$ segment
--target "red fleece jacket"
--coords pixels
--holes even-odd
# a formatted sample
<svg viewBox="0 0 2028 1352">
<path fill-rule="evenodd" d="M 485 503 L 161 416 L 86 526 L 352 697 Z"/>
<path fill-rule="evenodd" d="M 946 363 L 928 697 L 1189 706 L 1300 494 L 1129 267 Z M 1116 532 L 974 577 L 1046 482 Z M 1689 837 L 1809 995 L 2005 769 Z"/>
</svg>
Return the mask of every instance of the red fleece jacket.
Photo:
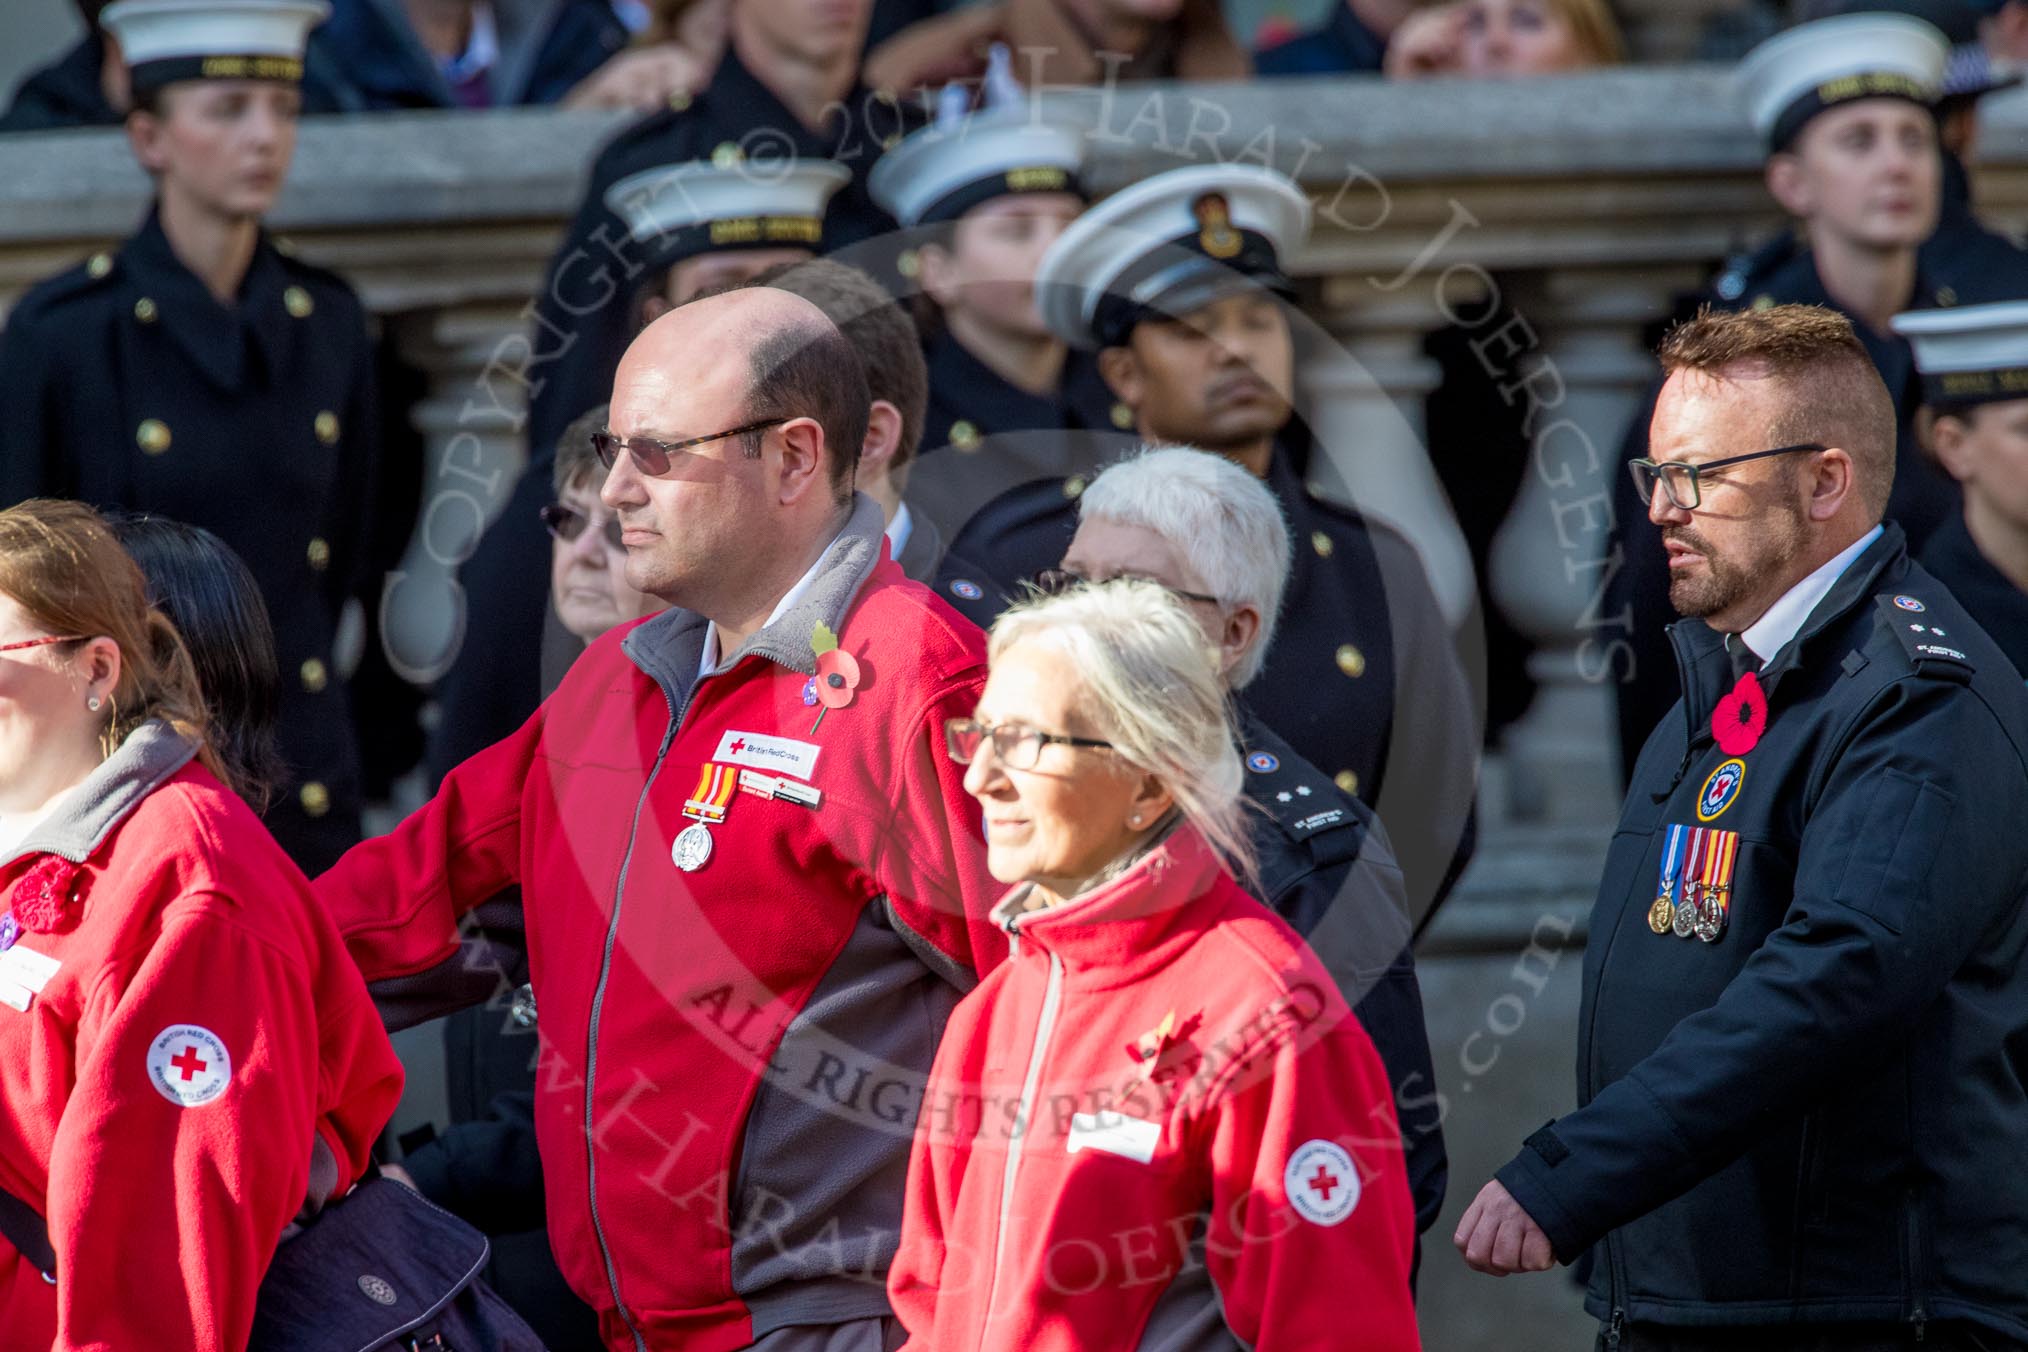
<svg viewBox="0 0 2028 1352">
<path fill-rule="evenodd" d="M 916 1352 L 1110 1352 L 1139 1346 L 1159 1303 L 1204 1264 L 1223 1320 L 1242 1345 L 1268 1352 L 1311 1352 L 1316 1348 L 1413 1349 L 1419 1345 L 1409 1283 L 1414 1220 L 1396 1120 L 1382 1063 L 1319 960 L 1283 921 L 1231 882 L 1197 834 L 1185 827 L 1114 882 L 1053 909 L 1019 912 L 1020 892 L 994 913 L 1015 935 L 1014 954 L 957 1007 L 937 1056 L 912 1155 L 902 1245 L 890 1272 L 889 1295 Z"/>
</svg>

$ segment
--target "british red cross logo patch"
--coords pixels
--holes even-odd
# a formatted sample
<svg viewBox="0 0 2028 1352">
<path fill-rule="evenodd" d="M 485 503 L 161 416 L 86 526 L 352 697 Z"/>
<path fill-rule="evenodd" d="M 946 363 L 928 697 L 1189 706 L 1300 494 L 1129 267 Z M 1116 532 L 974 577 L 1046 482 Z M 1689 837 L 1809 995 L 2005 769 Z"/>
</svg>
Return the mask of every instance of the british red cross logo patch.
<svg viewBox="0 0 2028 1352">
<path fill-rule="evenodd" d="M 1284 1171 L 1285 1192 L 1293 1209 L 1306 1220 L 1321 1226 L 1335 1226 L 1351 1214 L 1359 1200 L 1361 1187 L 1354 1161 L 1344 1148 L 1329 1140 L 1313 1139 L 1299 1146 L 1291 1155 Z"/>
<path fill-rule="evenodd" d="M 147 1071 L 151 1083 L 166 1099 L 182 1108 L 197 1108 L 218 1098 L 229 1085 L 231 1073 L 230 1057 L 222 1041 L 209 1030 L 197 1025 L 173 1025 L 163 1030 L 148 1046 Z"/>
</svg>

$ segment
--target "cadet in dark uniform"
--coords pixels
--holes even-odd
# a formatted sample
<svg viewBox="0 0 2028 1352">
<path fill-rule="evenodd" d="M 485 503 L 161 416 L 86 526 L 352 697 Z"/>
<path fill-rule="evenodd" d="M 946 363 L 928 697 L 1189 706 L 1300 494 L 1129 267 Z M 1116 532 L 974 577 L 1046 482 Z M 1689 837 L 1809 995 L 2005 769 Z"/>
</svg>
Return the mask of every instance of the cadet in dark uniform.
<svg viewBox="0 0 2028 1352">
<path fill-rule="evenodd" d="M 1078 174 L 1086 150 L 1083 130 L 1041 122 L 1018 101 L 970 114 L 954 96 L 935 125 L 911 134 L 875 166 L 868 183 L 875 201 L 902 224 L 912 247 L 904 259 L 923 290 L 918 302 L 926 330 L 931 393 L 913 501 L 948 536 L 955 536 L 979 507 L 1000 493 L 1034 479 L 1059 479 L 1095 468 L 1077 453 L 1087 442 L 1053 435 L 1067 428 L 1110 427 L 1116 403 L 1089 352 L 1072 347 L 1048 329 L 1037 306 L 1034 275 L 1046 250 L 1087 205 Z M 1131 425 L 1131 414 L 1120 408 L 1120 427 Z"/>
<path fill-rule="evenodd" d="M 825 231 L 827 206 L 850 177 L 848 170 L 828 159 L 785 159 L 765 166 L 690 161 L 644 169 L 609 187 L 605 205 L 623 224 L 633 271 L 615 294 L 628 339 L 647 323 L 699 294 L 740 284 L 768 268 L 810 258 Z M 531 458 L 502 514 L 489 528 L 460 574 L 467 607 L 463 644 L 437 691 L 441 715 L 429 739 L 428 764 L 432 780 L 515 730 L 539 702 L 543 652 L 575 654 L 574 645 L 561 644 L 547 603 L 549 544 L 538 515 L 552 499 L 551 480 L 558 437 L 531 443 Z M 608 401 L 612 371 L 605 372 L 604 385 L 577 415 Z"/>
<path fill-rule="evenodd" d="M 1908 345 L 1889 328 L 1894 313 L 1984 296 L 2028 295 L 2028 265 L 1945 286 L 1922 274 L 1917 248 L 1937 223 L 1940 163 L 1931 104 L 1942 78 L 1947 44 L 1934 26 L 1905 15 L 1868 13 L 1824 19 L 1792 29 L 1754 49 L 1740 69 L 1740 83 L 1756 128 L 1767 141 L 1769 189 L 1802 224 L 1807 249 L 1779 260 L 1751 291 L 1722 275 L 1715 303 L 1728 308 L 1800 303 L 1828 306 L 1849 317 L 1895 402 L 1902 436 L 1889 515 L 1917 546 L 1957 510 L 1957 488 L 1922 453 L 1913 429 L 1919 393 Z M 1653 525 L 1634 513 L 1618 514 L 1612 542 L 1619 566 L 1609 579 L 1600 640 L 1616 673 L 1623 770 L 1679 693 L 1663 631 L 1669 619 L 1666 572 Z M 1628 430 L 1623 459 L 1646 455 L 1646 409 Z"/>
<path fill-rule="evenodd" d="M 1241 165 L 1171 170 L 1123 191 L 1089 211 L 1061 237 L 1044 260 L 1038 283 L 1045 318 L 1064 339 L 1100 347 L 1100 365 L 1115 392 L 1134 412 L 1138 440 L 1188 445 L 1224 455 L 1264 480 L 1280 504 L 1297 548 L 1285 600 L 1287 622 L 1244 702 L 1342 789 L 1377 809 L 1401 859 L 1414 915 L 1425 918 L 1467 856 L 1478 738 L 1477 715 L 1454 645 L 1415 549 L 1406 538 L 1309 493 L 1277 439 L 1290 422 L 1294 361 L 1278 250 L 1301 243 L 1310 205 L 1297 186 L 1276 173 Z M 1007 595 L 1061 558 L 1074 530 L 1082 477 L 1017 487 L 983 509 L 952 545 L 957 556 L 986 571 L 983 580 L 946 569 L 945 593 L 956 597 L 959 583 Z M 1133 448 L 1133 438 L 1113 438 L 1112 457 Z"/>
<path fill-rule="evenodd" d="M 119 125 L 124 113 L 109 97 L 109 83 L 114 92 L 123 92 L 124 74 L 117 55 L 109 53 L 97 19 L 108 0 L 76 0 L 76 7 L 87 28 L 82 38 L 56 61 L 30 74 L 17 89 L 5 113 L 0 115 L 0 132 L 11 132 Z"/>
<path fill-rule="evenodd" d="M 868 197 L 864 177 L 881 153 L 907 129 L 909 112 L 861 86 L 857 71 L 871 0 L 743 0 L 731 8 L 729 45 L 709 85 L 695 96 L 678 96 L 667 109 L 628 127 L 601 151 L 591 170 L 587 191 L 536 297 L 529 446 L 549 447 L 579 413 L 607 400 L 619 357 L 638 329 L 627 298 L 643 266 L 607 196 L 611 187 L 634 173 L 702 159 L 724 167 L 784 157 L 837 160 L 853 173 L 827 215 L 824 245 L 831 250 L 892 231 L 895 222 Z M 814 72 L 824 76 L 823 88 L 807 87 Z M 753 174 L 761 179 L 769 172 L 756 164 Z"/>
<path fill-rule="evenodd" d="M 1782 307 L 1694 320 L 1664 342 L 1665 384 L 1639 480 L 1670 557 L 1672 601 L 1686 617 L 1670 629 L 1685 694 L 1643 749 L 1607 859 L 1589 929 L 1578 1052 L 1578 1109 L 1534 1133 L 1467 1210 L 1455 1239 L 1474 1268 L 1497 1273 L 1542 1269 L 1599 1245 L 1586 1308 L 1602 1322 L 1602 1346 L 1627 1349 L 2013 1347 L 2028 1339 L 2028 1286 L 2020 1279 L 2028 1180 L 2016 1160 L 2028 1119 L 2019 1055 L 2028 1027 L 2028 692 L 1998 649 L 1939 581 L 1909 559 L 1901 528 L 1881 521 L 1896 451 L 1893 403 L 1846 319 L 1814 307 Z"/>
<path fill-rule="evenodd" d="M 239 555 L 259 582 L 273 622 L 284 688 L 280 728 L 290 779 L 264 820 L 306 872 L 325 868 L 359 837 L 359 757 L 347 692 L 332 653 L 340 612 L 363 587 L 377 472 L 371 345 L 359 301 L 341 279 L 278 252 L 259 223 L 282 184 L 293 148 L 304 32 L 325 10 L 320 0 L 220 3 L 202 14 L 187 0 L 125 0 L 106 9 L 102 20 L 129 57 L 136 106 L 128 125 L 143 164 L 157 180 L 157 198 L 141 231 L 122 245 L 30 290 L 13 312 L 0 345 L 8 395 L 0 411 L 0 504 L 42 494 L 161 515 L 211 530 Z"/>
<path fill-rule="evenodd" d="M 1963 489 L 1963 511 L 1936 532 L 1921 554 L 1922 564 L 1939 579 L 2005 653 L 2018 674 L 2028 675 L 2028 300 L 1900 316 L 1894 327 L 1911 341 L 1923 383 L 1929 449 Z"/>
<path fill-rule="evenodd" d="M 1250 836 L 1259 866 L 1260 897 L 1293 925 L 1325 959 L 1386 1064 L 1406 1148 L 1406 1165 L 1420 1233 L 1434 1223 L 1442 1204 L 1447 1168 L 1426 1025 L 1410 944 L 1410 920 L 1400 867 L 1372 809 L 1337 786 L 1250 712 L 1242 709 L 1240 724 Z M 1049 588 L 1135 576 L 1161 583 L 1184 601 L 1219 650 L 1221 671 L 1235 692 L 1255 680 L 1274 641 L 1291 554 L 1291 541 L 1278 503 L 1259 481 L 1225 458 L 1176 447 L 1150 449 L 1101 472 L 1077 502 L 1077 528 L 1059 569 L 1042 574 Z"/>
</svg>

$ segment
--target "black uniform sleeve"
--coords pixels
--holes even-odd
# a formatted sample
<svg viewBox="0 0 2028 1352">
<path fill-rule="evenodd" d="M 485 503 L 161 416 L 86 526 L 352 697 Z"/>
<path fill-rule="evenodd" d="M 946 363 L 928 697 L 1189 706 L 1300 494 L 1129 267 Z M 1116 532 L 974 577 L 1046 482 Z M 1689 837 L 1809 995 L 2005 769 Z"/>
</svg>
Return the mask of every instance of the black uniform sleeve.
<svg viewBox="0 0 2028 1352">
<path fill-rule="evenodd" d="M 1656 1050 L 1584 1107 L 1538 1132 L 1497 1176 L 1570 1261 L 1605 1234 L 1669 1201 L 1741 1156 L 1767 1124 L 1789 1120 L 1861 1069 L 1877 1047 L 1891 1042 L 1931 1004 L 1988 933 L 2020 907 L 2028 864 L 2020 827 L 2028 817 L 2028 773 L 1991 708 L 1955 680 L 1910 675 L 1885 686 L 1837 742 L 1843 749 L 1814 784 L 1785 922 L 1767 938 L 1713 1005 L 1678 1024 Z"/>
<path fill-rule="evenodd" d="M 336 605 L 355 595 L 367 600 L 370 616 L 378 599 L 370 594 L 369 575 L 376 560 L 377 516 L 382 468 L 379 415 L 373 346 L 361 312 L 354 308 L 354 375 L 341 425 L 343 432 L 338 489 L 331 526 L 334 555 L 340 565 L 332 570 Z"/>
<path fill-rule="evenodd" d="M 0 336 L 0 417 L 0 509 L 36 496 L 62 492 L 62 486 L 53 481 L 49 440 L 54 432 L 49 403 L 54 393 L 49 344 L 25 306 L 19 308 Z"/>
</svg>

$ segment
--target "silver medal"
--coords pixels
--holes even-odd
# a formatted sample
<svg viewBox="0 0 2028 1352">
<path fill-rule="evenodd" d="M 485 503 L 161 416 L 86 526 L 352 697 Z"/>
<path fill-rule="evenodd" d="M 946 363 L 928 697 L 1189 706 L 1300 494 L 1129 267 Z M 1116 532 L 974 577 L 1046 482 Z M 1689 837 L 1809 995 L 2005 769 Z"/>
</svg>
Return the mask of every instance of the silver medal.
<svg viewBox="0 0 2028 1352">
<path fill-rule="evenodd" d="M 672 860 L 679 869 L 687 873 L 697 871 L 707 863 L 713 853 L 713 841 L 707 826 L 701 822 L 695 822 L 679 833 L 672 844 L 671 854 Z"/>
</svg>

